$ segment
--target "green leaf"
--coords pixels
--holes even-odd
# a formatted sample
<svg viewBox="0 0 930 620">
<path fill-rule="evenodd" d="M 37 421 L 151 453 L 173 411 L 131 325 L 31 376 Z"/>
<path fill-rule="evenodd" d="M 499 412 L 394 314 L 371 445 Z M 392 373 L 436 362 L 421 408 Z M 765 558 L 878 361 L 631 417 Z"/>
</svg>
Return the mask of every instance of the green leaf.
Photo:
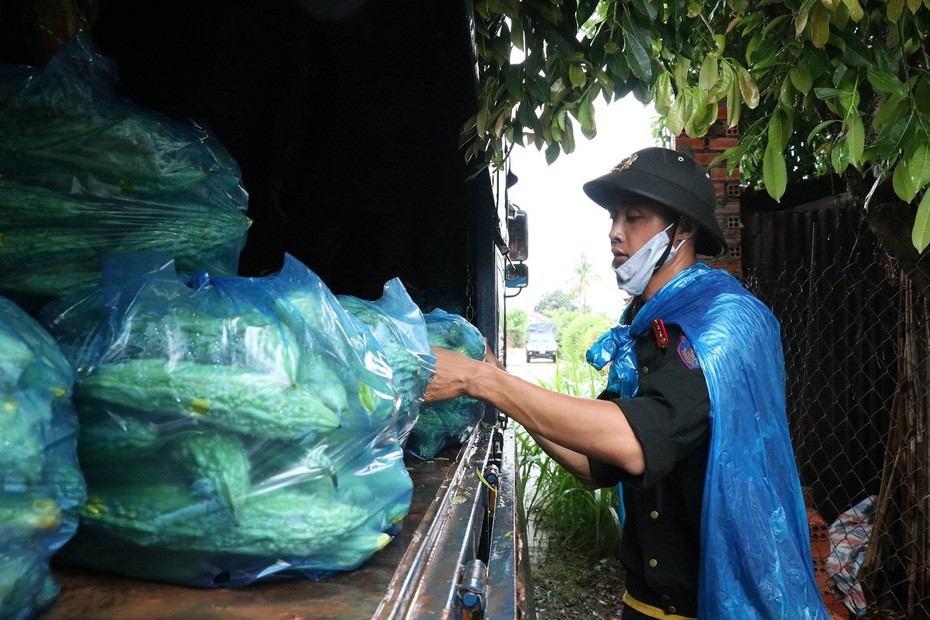
<svg viewBox="0 0 930 620">
<path fill-rule="evenodd" d="M 680 91 L 688 87 L 688 74 L 690 67 L 691 60 L 681 55 L 677 55 L 675 63 L 673 73 L 675 84 Z"/>
<path fill-rule="evenodd" d="M 632 0 L 633 7 L 641 14 L 646 16 L 650 21 L 654 21 L 658 15 L 658 3 L 651 0 Z"/>
<path fill-rule="evenodd" d="M 735 72 L 727 61 L 721 61 L 719 78 L 715 86 L 709 94 L 709 101 L 718 101 L 728 95 L 736 81 Z M 738 93 L 738 84 L 737 91 Z"/>
<path fill-rule="evenodd" d="M 550 165 L 556 161 L 559 156 L 561 149 L 559 143 L 553 142 L 548 145 L 545 150 L 545 156 L 546 162 Z"/>
<path fill-rule="evenodd" d="M 890 156 L 902 150 L 906 150 L 910 144 L 915 140 L 916 133 L 913 129 L 915 123 L 912 115 L 903 115 L 895 121 L 891 127 L 882 131 L 879 135 L 875 145 L 878 152 Z"/>
<path fill-rule="evenodd" d="M 685 124 L 685 132 L 692 137 L 699 137 L 705 135 L 711 124 L 715 119 L 717 107 L 716 104 L 709 104 L 707 91 L 695 86 L 692 90 L 692 97 L 693 105 L 688 108 L 688 117 Z"/>
<path fill-rule="evenodd" d="M 512 65 L 506 69 L 505 78 L 505 85 L 507 92 L 512 98 L 517 99 L 522 98 L 522 74 L 520 65 Z"/>
<path fill-rule="evenodd" d="M 862 18 L 864 16 L 864 12 L 862 7 L 858 0 L 843 0 L 849 12 L 849 17 L 855 22 L 859 22 Z"/>
<path fill-rule="evenodd" d="M 587 78 L 583 68 L 578 64 L 573 63 L 569 67 L 569 77 L 572 87 L 576 88 L 580 88 L 584 86 L 587 80 Z"/>
<path fill-rule="evenodd" d="M 758 105 L 760 96 L 759 89 L 755 81 L 748 71 L 742 67 L 737 67 L 737 71 L 739 87 L 744 100 L 749 108 L 753 109 Z"/>
<path fill-rule="evenodd" d="M 527 81 L 527 85 L 531 94 L 537 103 L 548 103 L 550 99 L 549 95 L 550 89 L 550 85 L 545 79 L 540 76 L 534 75 L 528 75 Z"/>
<path fill-rule="evenodd" d="M 739 123 L 741 115 L 742 97 L 739 92 L 739 85 L 735 79 L 727 95 L 727 127 L 735 127 Z"/>
<path fill-rule="evenodd" d="M 824 100 L 832 98 L 841 96 L 847 94 L 843 91 L 835 88 L 821 87 L 815 87 L 814 92 L 817 97 Z"/>
<path fill-rule="evenodd" d="M 787 175 L 785 159 L 780 149 L 773 147 L 777 146 L 769 142 L 765 150 L 763 158 L 763 182 L 768 193 L 776 202 L 779 202 L 785 191 L 787 182 Z"/>
<path fill-rule="evenodd" d="M 513 46 L 517 49 L 522 51 L 524 48 L 524 33 L 522 20 L 518 14 L 511 17 L 510 39 Z"/>
<path fill-rule="evenodd" d="M 918 146 L 910 160 L 908 168 L 912 181 L 917 188 L 924 187 L 930 180 L 930 149 L 925 141 Z"/>
<path fill-rule="evenodd" d="M 596 134 L 596 127 L 595 123 L 593 102 L 589 99 L 585 99 L 580 102 L 578 113 L 578 117 L 582 133 L 586 139 L 592 139 Z"/>
<path fill-rule="evenodd" d="M 923 252 L 930 243 L 930 192 L 925 192 L 918 206 L 912 231 L 911 239 L 914 246 L 918 252 Z"/>
<path fill-rule="evenodd" d="M 862 40 L 859 35 L 853 33 L 848 30 L 840 30 L 837 34 L 844 44 L 842 48 L 842 53 L 839 58 L 844 64 L 850 67 L 863 66 L 872 66 L 871 54 L 867 46 Z"/>
<path fill-rule="evenodd" d="M 565 115 L 564 120 L 565 128 L 560 143 L 562 149 L 566 154 L 570 154 L 575 150 L 574 131 L 573 122 Z"/>
<path fill-rule="evenodd" d="M 901 104 L 906 98 L 898 95 L 892 95 L 881 103 L 878 109 L 872 119 L 872 125 L 874 129 L 880 133 L 887 125 L 897 121 L 903 109 Z"/>
<path fill-rule="evenodd" d="M 907 86 L 899 80 L 896 75 L 882 71 L 871 66 L 867 72 L 867 77 L 870 84 L 879 92 L 886 95 L 897 95 L 902 97 L 907 95 Z"/>
<path fill-rule="evenodd" d="M 917 192 L 917 188 L 914 184 L 911 177 L 908 164 L 906 160 L 902 158 L 896 165 L 892 178 L 892 186 L 897 196 L 904 202 L 909 203 L 913 200 Z"/>
<path fill-rule="evenodd" d="M 666 124 L 669 131 L 674 137 L 680 135 L 684 128 L 685 120 L 685 103 L 684 101 L 687 96 L 687 91 L 682 91 L 671 105 L 666 120 Z"/>
<path fill-rule="evenodd" d="M 477 133 L 479 137 L 484 135 L 487 130 L 487 124 L 489 113 L 488 107 L 485 102 L 481 107 L 478 112 L 477 116 L 476 127 Z"/>
<path fill-rule="evenodd" d="M 624 54 L 634 74 L 646 82 L 652 82 L 652 67 L 651 40 L 647 32 L 636 26 L 632 21 L 628 12 L 624 12 L 620 24 L 625 39 Z"/>
<path fill-rule="evenodd" d="M 857 113 L 852 113 L 847 119 L 847 131 L 846 138 L 848 149 L 848 159 L 851 164 L 857 167 L 862 158 L 864 147 L 865 134 L 863 122 Z"/>
<path fill-rule="evenodd" d="M 904 0 L 888 0 L 886 7 L 886 14 L 889 21 L 896 24 L 902 15 L 904 6 Z"/>
<path fill-rule="evenodd" d="M 780 152 L 784 150 L 784 146 L 788 143 L 793 130 L 793 124 L 791 120 L 783 109 L 777 109 L 770 117 L 768 125 L 768 140 L 770 144 L 774 143 L 776 149 Z"/>
<path fill-rule="evenodd" d="M 811 143 L 815 137 L 824 129 L 830 125 L 839 122 L 835 119 L 831 119 L 822 122 L 815 126 L 808 135 L 806 142 Z"/>
<path fill-rule="evenodd" d="M 701 66 L 699 75 L 698 86 L 705 91 L 711 90 L 717 82 L 719 74 L 718 60 L 708 53 L 704 59 Z"/>
<path fill-rule="evenodd" d="M 655 107 L 657 112 L 663 116 L 667 116 L 671 106 L 673 96 L 671 82 L 671 76 L 667 71 L 662 71 L 658 76 L 655 87 Z"/>
<path fill-rule="evenodd" d="M 630 78 L 630 68 L 625 57 L 621 52 L 616 54 L 612 54 L 607 57 L 607 65 L 615 81 L 620 83 L 625 82 Z"/>
<path fill-rule="evenodd" d="M 925 77 L 919 81 L 914 92 L 914 103 L 918 112 L 926 116 L 930 116 L 930 79 Z"/>
<path fill-rule="evenodd" d="M 811 40 L 814 46 L 821 49 L 824 48 L 829 38 L 830 31 L 829 14 L 822 4 L 816 4 L 813 9 L 810 16 L 811 32 Z"/>
<path fill-rule="evenodd" d="M 815 2 L 819 0 L 806 0 L 799 10 L 797 15 L 795 17 L 795 33 L 799 36 L 803 33 L 808 23 L 810 12 Z"/>
<path fill-rule="evenodd" d="M 831 164 L 838 175 L 841 174 L 849 167 L 848 148 L 846 140 L 840 140 L 834 144 L 831 153 Z"/>
<path fill-rule="evenodd" d="M 748 148 L 748 144 L 742 144 L 735 147 L 732 147 L 720 153 L 712 159 L 707 166 L 708 168 L 712 168 L 724 161 L 728 161 L 728 173 L 732 173 L 733 169 L 739 164 L 739 161 L 743 156 Z"/>
<path fill-rule="evenodd" d="M 752 65 L 754 64 L 753 58 L 757 49 L 758 49 L 763 40 L 763 35 L 757 31 L 750 39 L 746 45 L 745 54 L 745 59 L 747 64 Z"/>
<path fill-rule="evenodd" d="M 789 76 L 792 83 L 797 90 L 804 94 L 808 93 L 812 87 L 813 80 L 806 62 L 800 61 L 789 69 Z"/>
<path fill-rule="evenodd" d="M 885 45 L 874 45 L 873 49 L 875 56 L 875 68 L 886 73 L 896 74 L 898 69 L 897 51 L 894 51 Z"/>
</svg>

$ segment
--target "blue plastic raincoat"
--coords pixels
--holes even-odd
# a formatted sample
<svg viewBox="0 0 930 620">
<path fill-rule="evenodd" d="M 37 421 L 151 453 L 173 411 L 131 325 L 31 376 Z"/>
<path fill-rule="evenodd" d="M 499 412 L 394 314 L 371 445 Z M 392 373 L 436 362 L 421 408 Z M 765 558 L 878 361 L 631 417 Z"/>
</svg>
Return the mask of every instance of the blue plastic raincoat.
<svg viewBox="0 0 930 620">
<path fill-rule="evenodd" d="M 701 563 L 697 604 L 701 620 L 747 619 L 828 619 L 814 576 L 807 519 L 785 413 L 785 376 L 779 324 L 769 309 L 727 273 L 698 263 L 678 274 L 646 302 L 630 324 L 622 321 L 599 339 L 588 352 L 588 361 L 599 369 L 612 362 L 607 387 L 626 399 L 635 396 L 638 386 L 634 340 L 651 328 L 653 318 L 679 325 L 693 345 L 707 382 L 710 400 L 711 437 L 701 519 Z"/>
</svg>

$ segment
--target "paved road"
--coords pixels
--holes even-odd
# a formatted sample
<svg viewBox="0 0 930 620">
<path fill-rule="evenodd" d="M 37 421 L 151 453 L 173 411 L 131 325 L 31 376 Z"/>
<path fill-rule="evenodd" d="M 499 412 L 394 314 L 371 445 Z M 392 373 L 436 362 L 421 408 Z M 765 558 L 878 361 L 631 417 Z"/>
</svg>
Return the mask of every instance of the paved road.
<svg viewBox="0 0 930 620">
<path fill-rule="evenodd" d="M 524 349 L 509 349 L 507 353 L 506 366 L 509 372 L 526 380 L 535 383 L 542 381 L 546 381 L 550 382 L 554 379 L 556 364 L 548 360 L 534 360 L 527 364 Z"/>
</svg>

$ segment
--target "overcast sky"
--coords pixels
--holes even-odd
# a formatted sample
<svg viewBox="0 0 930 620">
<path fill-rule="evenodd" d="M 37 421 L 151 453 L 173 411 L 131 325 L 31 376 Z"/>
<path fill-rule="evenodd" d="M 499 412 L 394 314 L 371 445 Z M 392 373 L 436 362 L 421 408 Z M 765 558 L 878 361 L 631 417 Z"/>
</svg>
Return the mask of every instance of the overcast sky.
<svg viewBox="0 0 930 620">
<path fill-rule="evenodd" d="M 607 212 L 589 199 L 582 190 L 583 183 L 606 173 L 630 153 L 655 144 L 650 126 L 657 115 L 651 105 L 646 107 L 631 95 L 608 105 L 599 98 L 596 104 L 597 136 L 591 140 L 584 139 L 576 125 L 576 150 L 568 155 L 562 153 L 554 164 L 547 166 L 544 154 L 533 146 L 515 147 L 511 156 L 512 170 L 520 179 L 510 190 L 510 200 L 527 212 L 529 231 L 528 256 L 529 286 L 517 296 L 507 300 L 508 306 L 530 312 L 543 294 L 555 290 L 569 291 L 575 267 L 584 252 L 600 278 L 591 288 L 588 301 L 594 311 L 604 311 L 612 319 L 618 318 L 625 302 L 624 294 L 617 289 L 613 272 L 610 267 L 611 257 L 608 238 L 610 222 Z"/>
</svg>

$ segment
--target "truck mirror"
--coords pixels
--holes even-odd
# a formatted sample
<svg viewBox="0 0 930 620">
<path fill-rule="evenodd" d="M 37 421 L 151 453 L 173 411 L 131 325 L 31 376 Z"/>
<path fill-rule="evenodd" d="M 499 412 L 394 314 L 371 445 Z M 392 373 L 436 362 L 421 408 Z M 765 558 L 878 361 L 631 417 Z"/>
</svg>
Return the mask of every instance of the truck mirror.
<svg viewBox="0 0 930 620">
<path fill-rule="evenodd" d="M 507 288 L 525 288 L 528 284 L 528 266 L 524 263 L 508 263 L 505 272 L 505 283 Z"/>
<path fill-rule="evenodd" d="M 507 227 L 509 242 L 509 257 L 511 261 L 523 261 L 527 260 L 528 254 L 528 234 L 527 215 L 525 211 L 515 206 L 514 215 L 508 219 Z"/>
</svg>

